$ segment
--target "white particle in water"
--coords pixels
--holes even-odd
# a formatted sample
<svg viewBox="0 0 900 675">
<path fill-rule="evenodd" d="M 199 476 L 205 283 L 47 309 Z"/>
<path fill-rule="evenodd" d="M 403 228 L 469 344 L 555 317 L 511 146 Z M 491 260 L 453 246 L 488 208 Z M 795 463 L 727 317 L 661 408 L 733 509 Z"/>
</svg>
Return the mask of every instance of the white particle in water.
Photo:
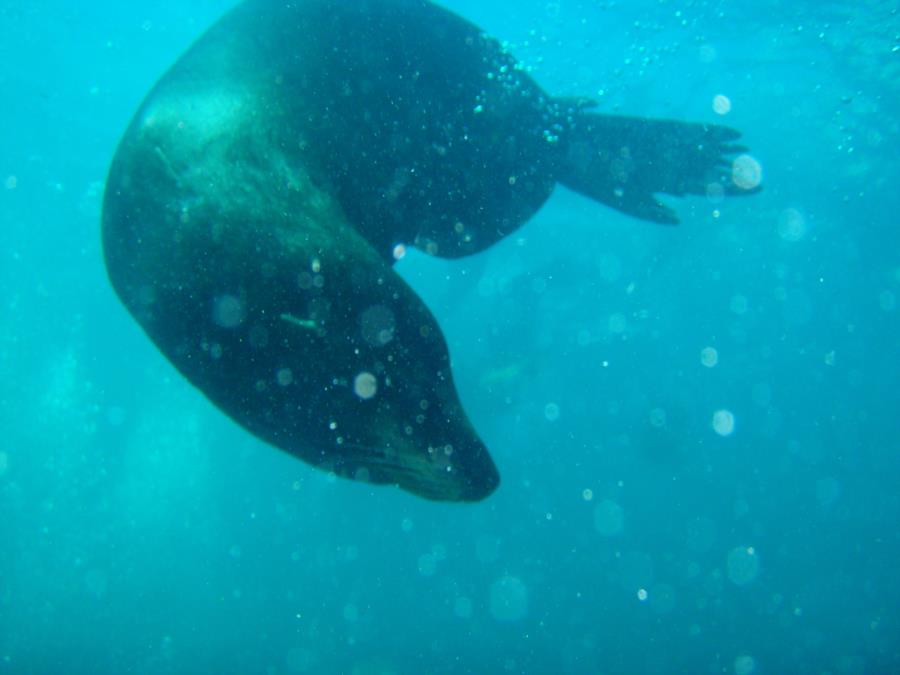
<svg viewBox="0 0 900 675">
<path fill-rule="evenodd" d="M 371 372 L 363 371 L 358 374 L 354 380 L 354 391 L 356 395 L 365 400 L 371 399 L 377 393 L 377 379 Z"/>
<path fill-rule="evenodd" d="M 637 592 L 637 597 L 639 601 L 644 602 L 648 599 L 648 593 L 646 589 L 642 588 L 640 588 Z"/>
<path fill-rule="evenodd" d="M 245 317 L 245 311 L 244 304 L 237 296 L 226 294 L 214 298 L 213 317 L 214 322 L 221 327 L 226 328 L 234 328 L 241 324 Z"/>
<path fill-rule="evenodd" d="M 725 409 L 715 411 L 712 421 L 712 426 L 715 432 L 722 436 L 728 436 L 733 433 L 735 425 L 735 419 L 732 412 Z"/>
<path fill-rule="evenodd" d="M 729 98 L 725 95 L 719 94 L 714 97 L 712 105 L 714 112 L 720 115 L 725 115 L 730 111 L 732 106 Z"/>
<path fill-rule="evenodd" d="M 757 577 L 759 570 L 759 559 L 753 547 L 736 547 L 729 552 L 727 559 L 727 571 L 729 580 L 736 585 L 742 586 L 750 583 Z"/>
<path fill-rule="evenodd" d="M 490 613 L 498 621 L 510 622 L 519 620 L 527 614 L 528 606 L 528 590 L 524 583 L 517 577 L 507 575 L 496 580 L 492 585 L 490 591 Z"/>
<path fill-rule="evenodd" d="M 805 236 L 806 230 L 806 222 L 804 217 L 801 212 L 794 208 L 787 208 L 780 214 L 777 228 L 779 236 L 785 241 L 790 242 L 796 242 L 800 240 Z"/>
<path fill-rule="evenodd" d="M 739 188 L 746 190 L 750 190 L 758 187 L 762 179 L 762 168 L 758 161 L 749 155 L 744 154 L 737 157 L 732 163 L 732 182 Z"/>
<path fill-rule="evenodd" d="M 700 359 L 702 365 L 708 368 L 712 368 L 716 366 L 718 362 L 718 353 L 716 349 L 712 347 L 706 347 L 701 350 Z"/>
</svg>

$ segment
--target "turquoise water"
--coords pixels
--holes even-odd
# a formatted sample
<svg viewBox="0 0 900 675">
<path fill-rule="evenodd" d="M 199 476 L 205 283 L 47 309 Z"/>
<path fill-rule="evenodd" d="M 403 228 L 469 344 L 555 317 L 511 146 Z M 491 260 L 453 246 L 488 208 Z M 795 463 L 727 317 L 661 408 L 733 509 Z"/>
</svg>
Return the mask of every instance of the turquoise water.
<svg viewBox="0 0 900 675">
<path fill-rule="evenodd" d="M 498 493 L 476 505 L 431 504 L 396 490 L 336 480 L 256 441 L 217 411 L 157 352 L 114 296 L 105 276 L 99 241 L 100 206 L 108 163 L 132 113 L 157 78 L 231 2 L 0 5 L 0 417 L 0 673 L 686 673 L 890 673 L 900 671 L 900 592 L 896 571 L 900 542 L 900 396 L 900 237 L 896 223 L 900 209 L 900 13 L 892 2 L 866 4 L 682 2 L 453 2 L 444 3 L 505 41 L 544 87 L 557 94 L 594 96 L 602 111 L 723 123 L 739 128 L 763 171 L 764 192 L 751 198 L 673 200 L 683 225 L 668 229 L 630 219 L 560 188 L 532 222 L 483 254 L 450 262 L 410 252 L 397 268 L 427 302 L 445 331 L 462 400 L 503 475 Z"/>
</svg>

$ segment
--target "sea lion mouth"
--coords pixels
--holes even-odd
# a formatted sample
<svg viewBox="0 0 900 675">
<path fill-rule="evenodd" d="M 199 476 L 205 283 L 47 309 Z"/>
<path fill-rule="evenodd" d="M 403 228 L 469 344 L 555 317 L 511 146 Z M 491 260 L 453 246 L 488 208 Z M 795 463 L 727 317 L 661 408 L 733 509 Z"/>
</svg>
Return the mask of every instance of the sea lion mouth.
<svg viewBox="0 0 900 675">
<path fill-rule="evenodd" d="M 490 495 L 499 486 L 499 474 L 485 448 L 479 448 L 473 453 L 451 459 L 444 449 L 430 448 L 424 452 L 418 449 L 404 448 L 400 450 L 345 443 L 341 446 L 342 462 L 333 469 L 337 474 L 358 481 L 380 484 L 393 484 L 415 495 L 434 501 L 479 501 Z"/>
</svg>

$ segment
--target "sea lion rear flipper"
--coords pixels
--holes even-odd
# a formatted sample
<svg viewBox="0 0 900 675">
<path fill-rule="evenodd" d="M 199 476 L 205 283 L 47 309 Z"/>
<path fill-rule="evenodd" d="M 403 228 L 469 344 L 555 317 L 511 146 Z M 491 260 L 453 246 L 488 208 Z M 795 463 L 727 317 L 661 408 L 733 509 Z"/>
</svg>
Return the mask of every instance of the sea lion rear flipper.
<svg viewBox="0 0 900 675">
<path fill-rule="evenodd" d="M 559 182 L 578 192 L 635 217 L 663 224 L 677 224 L 678 220 L 674 211 L 655 199 L 654 194 L 663 193 L 678 196 L 707 194 L 710 184 L 718 183 L 728 195 L 749 194 L 758 190 L 743 190 L 732 184 L 729 155 L 745 152 L 745 147 L 734 143 L 741 135 L 736 131 L 724 126 L 587 113 L 576 114 L 563 140 L 563 157 L 558 176 Z"/>
</svg>

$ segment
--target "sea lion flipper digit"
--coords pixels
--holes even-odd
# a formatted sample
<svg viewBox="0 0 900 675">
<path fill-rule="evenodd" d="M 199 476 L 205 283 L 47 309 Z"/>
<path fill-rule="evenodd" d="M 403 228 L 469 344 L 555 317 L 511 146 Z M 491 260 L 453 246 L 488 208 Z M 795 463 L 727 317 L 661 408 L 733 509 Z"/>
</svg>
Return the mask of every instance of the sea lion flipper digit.
<svg viewBox="0 0 900 675">
<path fill-rule="evenodd" d="M 674 211 L 653 197 L 661 193 L 676 196 L 707 194 L 708 185 L 718 182 L 726 193 L 737 195 L 755 192 L 735 187 L 730 179 L 730 156 L 744 151 L 743 146 L 734 143 L 740 136 L 739 132 L 725 126 L 631 117 L 581 113 L 575 115 L 565 138 L 558 178 L 561 183 L 578 192 L 635 217 L 662 224 L 678 224 L 678 219 Z"/>
</svg>

